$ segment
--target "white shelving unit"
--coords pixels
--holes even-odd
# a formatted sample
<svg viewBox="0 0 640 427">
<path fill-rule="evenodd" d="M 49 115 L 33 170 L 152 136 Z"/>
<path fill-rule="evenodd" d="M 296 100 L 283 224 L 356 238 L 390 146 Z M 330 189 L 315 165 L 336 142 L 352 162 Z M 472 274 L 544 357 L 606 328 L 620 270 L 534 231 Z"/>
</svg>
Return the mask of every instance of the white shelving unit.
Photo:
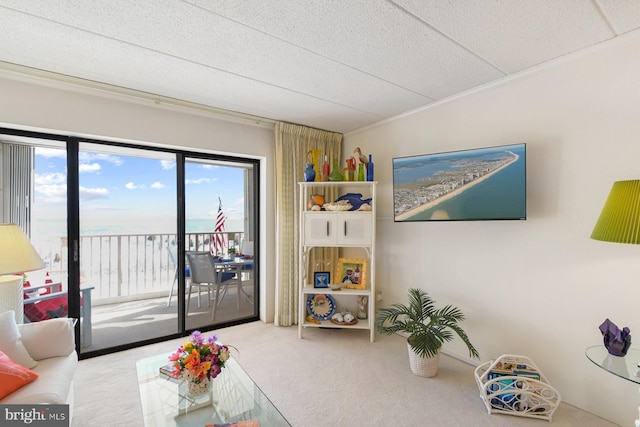
<svg viewBox="0 0 640 427">
<path fill-rule="evenodd" d="M 377 182 L 348 181 L 336 182 L 316 182 L 299 182 L 300 205 L 299 298 L 299 338 L 302 338 L 303 329 L 309 327 L 362 329 L 369 330 L 371 343 L 375 340 L 374 318 L 375 312 L 375 266 L 376 190 Z M 310 251 L 317 247 L 360 248 L 368 262 L 368 269 L 365 279 L 365 289 L 343 289 L 336 291 L 326 288 L 315 288 L 313 284 L 314 276 L 307 277 Z M 307 319 L 307 300 L 317 294 L 331 295 L 338 306 L 338 310 L 346 306 L 355 317 L 357 310 L 356 296 L 366 296 L 368 300 L 366 310 L 368 319 L 359 319 L 355 325 L 337 325 L 328 320 L 324 320 L 314 323 Z M 307 204 L 312 194 L 324 194 L 325 190 L 332 187 L 337 188 L 340 194 L 353 193 L 360 193 L 364 199 L 372 198 L 371 211 L 309 211 Z M 331 273 L 331 283 L 339 283 L 336 267 Z"/>
</svg>

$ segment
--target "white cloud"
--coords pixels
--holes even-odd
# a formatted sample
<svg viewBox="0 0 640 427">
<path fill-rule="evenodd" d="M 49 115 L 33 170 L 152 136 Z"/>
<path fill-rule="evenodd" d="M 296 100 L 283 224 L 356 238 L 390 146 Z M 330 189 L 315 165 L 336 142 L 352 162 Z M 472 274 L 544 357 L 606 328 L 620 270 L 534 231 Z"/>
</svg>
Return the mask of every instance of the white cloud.
<svg viewBox="0 0 640 427">
<path fill-rule="evenodd" d="M 165 185 L 160 182 L 157 181 L 151 184 L 151 188 L 156 189 L 161 189 L 165 188 Z"/>
<path fill-rule="evenodd" d="M 37 187 L 39 185 L 62 184 L 66 183 L 66 177 L 63 173 L 55 172 L 53 173 L 37 174 L 36 172 L 34 175 L 34 183 Z"/>
<path fill-rule="evenodd" d="M 79 172 L 81 173 L 85 172 L 92 173 L 97 172 L 101 170 L 101 165 L 97 163 L 86 163 L 82 164 L 79 164 Z"/>
<path fill-rule="evenodd" d="M 49 148 L 41 147 L 36 147 L 35 151 L 35 155 L 37 156 L 41 156 L 47 158 L 66 158 L 66 150 L 64 149 Z"/>
<path fill-rule="evenodd" d="M 175 161 L 165 160 L 161 160 L 160 163 L 163 170 L 167 170 L 175 168 Z"/>
<path fill-rule="evenodd" d="M 209 178 L 200 178 L 196 179 L 187 179 L 185 180 L 185 184 L 206 184 L 211 182 L 212 180 Z"/>
<path fill-rule="evenodd" d="M 104 199 L 109 198 L 109 191 L 105 188 L 87 188 L 80 186 L 79 189 L 80 200 L 84 201 L 89 200 Z"/>
<path fill-rule="evenodd" d="M 62 203 L 66 201 L 67 192 L 67 188 L 66 184 L 50 184 L 48 183 L 46 184 L 35 185 L 34 188 L 36 195 L 36 203 Z"/>
<path fill-rule="evenodd" d="M 79 158 L 80 162 L 85 163 L 89 163 L 93 161 L 105 161 L 117 166 L 122 165 L 123 161 L 120 157 L 108 154 L 97 153 L 89 152 L 79 152 Z"/>
<path fill-rule="evenodd" d="M 132 182 L 130 182 L 126 184 L 125 187 L 126 188 L 130 190 L 137 189 L 143 189 L 144 187 L 144 185 L 140 186 L 138 185 L 136 185 Z"/>
</svg>

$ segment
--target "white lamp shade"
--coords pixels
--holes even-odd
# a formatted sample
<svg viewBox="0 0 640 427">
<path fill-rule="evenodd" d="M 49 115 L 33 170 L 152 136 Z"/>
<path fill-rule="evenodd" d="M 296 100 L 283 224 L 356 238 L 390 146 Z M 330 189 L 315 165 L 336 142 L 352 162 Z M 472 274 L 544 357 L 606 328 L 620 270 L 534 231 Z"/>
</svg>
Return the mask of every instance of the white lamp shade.
<svg viewBox="0 0 640 427">
<path fill-rule="evenodd" d="M 27 237 L 17 225 L 6 223 L 0 224 L 0 275 L 21 273 L 41 269 L 45 267 L 44 263 Z"/>
</svg>

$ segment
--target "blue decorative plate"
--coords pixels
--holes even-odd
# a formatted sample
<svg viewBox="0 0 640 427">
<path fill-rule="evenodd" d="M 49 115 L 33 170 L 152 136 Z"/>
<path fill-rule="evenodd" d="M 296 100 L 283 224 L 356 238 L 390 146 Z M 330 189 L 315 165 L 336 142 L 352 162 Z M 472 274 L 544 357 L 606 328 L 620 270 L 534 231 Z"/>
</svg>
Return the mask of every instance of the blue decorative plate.
<svg viewBox="0 0 640 427">
<path fill-rule="evenodd" d="M 312 315 L 315 319 L 320 320 L 329 320 L 334 313 L 336 309 L 336 305 L 334 300 L 332 296 L 327 294 L 310 294 L 307 300 L 307 312 Z"/>
</svg>

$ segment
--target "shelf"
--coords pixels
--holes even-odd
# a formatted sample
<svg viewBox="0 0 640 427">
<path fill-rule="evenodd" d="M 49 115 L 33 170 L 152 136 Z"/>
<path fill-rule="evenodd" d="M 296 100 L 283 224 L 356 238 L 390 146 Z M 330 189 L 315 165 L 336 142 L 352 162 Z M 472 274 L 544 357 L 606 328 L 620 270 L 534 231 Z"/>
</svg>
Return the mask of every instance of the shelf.
<svg viewBox="0 0 640 427">
<path fill-rule="evenodd" d="M 302 292 L 304 294 L 327 294 L 339 296 L 340 295 L 352 296 L 357 295 L 362 295 L 367 296 L 371 295 L 371 290 L 368 286 L 366 289 L 349 289 L 343 288 L 339 291 L 333 290 L 330 288 L 314 288 L 313 285 L 308 285 L 303 287 Z"/>
<path fill-rule="evenodd" d="M 326 328 L 345 329 L 352 329 L 369 330 L 371 327 L 369 319 L 358 319 L 358 323 L 351 325 L 341 325 L 335 324 L 330 321 L 320 321 L 320 324 L 310 322 L 305 319 L 301 326 L 306 327 Z"/>
<path fill-rule="evenodd" d="M 361 186 L 366 187 L 372 184 L 377 184 L 377 181 L 314 181 L 312 182 L 299 182 L 298 184 L 302 187 L 313 187 L 318 186 L 316 187 L 330 186 L 328 187 L 337 186 Z"/>
</svg>

